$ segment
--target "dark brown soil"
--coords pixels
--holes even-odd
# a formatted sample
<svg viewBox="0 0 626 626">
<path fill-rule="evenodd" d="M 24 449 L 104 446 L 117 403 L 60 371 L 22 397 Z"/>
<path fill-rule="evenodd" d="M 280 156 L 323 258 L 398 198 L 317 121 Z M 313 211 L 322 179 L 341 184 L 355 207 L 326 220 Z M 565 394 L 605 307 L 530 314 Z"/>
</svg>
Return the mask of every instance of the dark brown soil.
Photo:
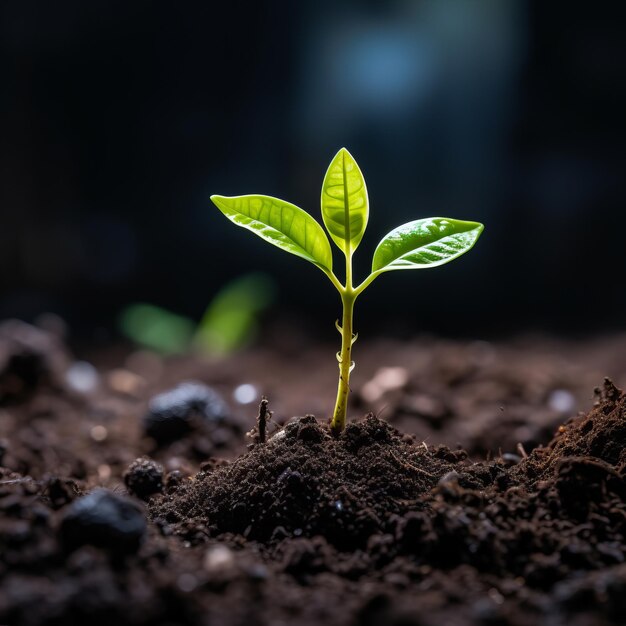
<svg viewBox="0 0 626 626">
<path fill-rule="evenodd" d="M 74 360 L 61 342 L 30 327 L 14 327 L 0 337 L 0 461 L 0 624 L 183 625 L 295 624 L 428 626 L 505 625 L 591 626 L 626 623 L 626 396 L 608 380 L 598 391 L 593 409 L 574 418 L 577 410 L 591 403 L 589 379 L 607 374 L 624 381 L 623 338 L 580 345 L 537 341 L 531 346 L 421 341 L 410 344 L 364 344 L 354 402 L 384 412 L 351 423 L 338 439 L 331 437 L 324 421 L 310 416 L 295 418 L 280 428 L 292 406 L 331 404 L 333 364 L 316 369 L 316 351 L 280 369 L 281 355 L 260 351 L 217 363 L 190 358 L 165 361 L 144 353 L 100 355 L 95 387 L 81 387 L 67 372 Z M 225 398 L 228 412 L 213 420 L 202 404 L 187 396 L 172 409 L 186 425 L 172 440 L 155 440 L 145 435 L 150 398 L 189 379 L 208 384 Z M 274 414 L 267 443 L 251 443 L 244 434 L 254 423 L 256 404 L 237 404 L 230 394 L 242 382 L 268 394 Z M 296 371 L 308 373 L 298 388 Z"/>
<path fill-rule="evenodd" d="M 250 540 L 272 545 L 287 538 L 323 536 L 327 543 L 342 551 L 365 550 L 372 535 L 391 531 L 396 517 L 412 510 L 423 511 L 422 499 L 445 475 L 456 481 L 455 469 L 466 456 L 463 452 L 453 453 L 445 447 L 434 453 L 370 414 L 363 422 L 349 424 L 339 438 L 334 438 L 326 427 L 319 424 L 312 415 L 291 422 L 265 444 L 259 444 L 232 464 L 203 471 L 168 497 L 155 503 L 152 516 L 183 525 L 202 521 L 212 536 L 228 533 L 237 533 Z M 467 475 L 463 481 L 477 488 L 485 487 L 484 482 Z"/>
</svg>

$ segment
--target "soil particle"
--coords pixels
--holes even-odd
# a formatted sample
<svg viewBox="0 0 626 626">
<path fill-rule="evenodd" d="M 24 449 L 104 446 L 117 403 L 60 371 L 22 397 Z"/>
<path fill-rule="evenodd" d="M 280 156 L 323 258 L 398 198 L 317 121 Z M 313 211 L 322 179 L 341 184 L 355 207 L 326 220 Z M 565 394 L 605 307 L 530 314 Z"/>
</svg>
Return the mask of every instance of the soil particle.
<svg viewBox="0 0 626 626">
<path fill-rule="evenodd" d="M 214 390 L 206 385 L 195 382 L 185 382 L 170 390 L 155 396 L 150 403 L 149 410 L 144 418 L 144 427 L 146 435 L 154 439 L 160 444 L 167 443 L 180 438 L 195 428 L 201 427 L 204 420 L 211 422 L 220 422 L 226 420 L 229 415 L 229 409 L 220 395 Z"/>
<path fill-rule="evenodd" d="M 87 495 L 74 501 L 63 513 L 59 528 L 61 540 L 65 547 L 71 550 L 86 544 L 104 548 L 116 557 L 136 552 L 145 536 L 147 526 L 145 517 L 141 508 L 135 501 L 104 489 L 96 489 Z"/>
<path fill-rule="evenodd" d="M 164 470 L 162 465 L 153 460 L 146 458 L 141 458 L 135 460 L 129 467 L 123 476 L 125 484 L 129 492 L 143 500 L 148 500 L 150 496 L 163 491 L 163 478 Z"/>
<path fill-rule="evenodd" d="M 64 479 L 57 477 L 50 477 L 44 484 L 43 494 L 47 499 L 51 507 L 55 510 L 63 507 L 71 502 L 81 495 L 81 490 L 78 484 L 74 481 L 70 479 Z"/>
</svg>

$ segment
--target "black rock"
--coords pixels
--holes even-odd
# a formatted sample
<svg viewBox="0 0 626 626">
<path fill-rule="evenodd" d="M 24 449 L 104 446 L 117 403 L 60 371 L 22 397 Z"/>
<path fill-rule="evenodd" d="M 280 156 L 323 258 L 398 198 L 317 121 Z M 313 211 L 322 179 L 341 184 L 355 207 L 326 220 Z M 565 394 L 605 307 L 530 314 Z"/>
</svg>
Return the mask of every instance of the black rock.
<svg viewBox="0 0 626 626">
<path fill-rule="evenodd" d="M 145 458 L 139 458 L 132 463 L 124 474 L 124 481 L 130 493 L 135 495 L 143 500 L 147 500 L 153 494 L 162 492 L 163 488 L 163 482 L 164 468 L 158 462 Z"/>
<path fill-rule="evenodd" d="M 163 444 L 173 441 L 182 437 L 193 429 L 194 424 L 205 420 L 211 422 L 219 422 L 225 420 L 229 414 L 229 409 L 221 395 L 211 388 L 201 383 L 191 382 L 185 382 L 171 390 L 157 395 L 151 400 L 148 413 L 144 416 L 144 428 L 146 435 L 155 439 L 158 443 Z"/>
<path fill-rule="evenodd" d="M 126 497 L 115 494 L 105 489 L 100 488 L 76 500 L 67 507 L 60 526 L 60 535 L 62 542 L 67 549 L 72 550 L 86 544 L 92 545 L 103 549 L 113 556 L 125 556 L 137 551 L 146 533 L 147 525 L 141 505 Z"/>
</svg>

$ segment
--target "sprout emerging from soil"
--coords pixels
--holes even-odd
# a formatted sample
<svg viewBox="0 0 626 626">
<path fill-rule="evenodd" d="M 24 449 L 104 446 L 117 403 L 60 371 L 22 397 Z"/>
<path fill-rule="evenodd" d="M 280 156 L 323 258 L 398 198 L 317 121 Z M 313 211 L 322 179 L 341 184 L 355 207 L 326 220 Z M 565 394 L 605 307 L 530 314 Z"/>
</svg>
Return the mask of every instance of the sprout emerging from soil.
<svg viewBox="0 0 626 626">
<path fill-rule="evenodd" d="M 342 337 L 341 350 L 336 354 L 339 365 L 339 377 L 337 397 L 331 424 L 332 432 L 339 433 L 345 427 L 350 374 L 354 366 L 351 353 L 357 334 L 353 333 L 353 312 L 356 299 L 372 282 L 377 276 L 387 271 L 436 267 L 453 260 L 471 249 L 484 229 L 481 223 L 444 218 L 429 218 L 412 221 L 395 228 L 380 241 L 374 253 L 370 275 L 357 286 L 353 285 L 352 257 L 362 238 L 368 222 L 369 204 L 365 180 L 354 158 L 346 149 L 342 147 L 331 161 L 322 185 L 321 208 L 323 222 L 331 238 L 345 256 L 345 285 L 334 275 L 331 245 L 321 225 L 305 211 L 290 203 L 273 197 L 261 195 L 248 195 L 229 197 L 214 195 L 210 199 L 235 224 L 253 232 L 273 245 L 307 260 L 323 271 L 339 292 L 343 308 L 342 322 L 335 324 Z"/>
</svg>

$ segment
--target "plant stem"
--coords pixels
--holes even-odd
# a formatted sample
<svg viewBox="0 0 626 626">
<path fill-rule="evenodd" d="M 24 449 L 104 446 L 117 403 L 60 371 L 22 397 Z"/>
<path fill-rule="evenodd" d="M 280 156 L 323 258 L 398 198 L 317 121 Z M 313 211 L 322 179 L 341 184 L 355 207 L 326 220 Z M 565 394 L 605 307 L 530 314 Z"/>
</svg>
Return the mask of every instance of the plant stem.
<svg viewBox="0 0 626 626">
<path fill-rule="evenodd" d="M 342 322 L 340 330 L 342 337 L 341 351 L 337 355 L 339 366 L 339 376 L 337 398 L 330 426 L 332 434 L 337 435 L 345 428 L 348 399 L 350 390 L 349 383 L 350 373 L 354 366 L 351 357 L 352 345 L 356 339 L 352 333 L 354 303 L 359 293 L 353 290 L 352 273 L 352 257 L 353 253 L 350 228 L 350 216 L 349 193 L 345 162 L 345 151 L 342 156 L 343 193 L 345 226 L 347 230 L 344 234 L 345 276 L 345 286 L 339 289 L 343 306 Z"/>
<path fill-rule="evenodd" d="M 350 392 L 349 383 L 350 373 L 353 367 L 351 356 L 352 344 L 354 343 L 353 336 L 353 313 L 354 303 L 357 298 L 351 288 L 342 292 L 341 294 L 343 309 L 341 331 L 342 339 L 341 350 L 337 355 L 339 363 L 339 376 L 337 396 L 335 407 L 331 424 L 331 430 L 334 434 L 338 434 L 345 428 L 349 390 Z"/>
<path fill-rule="evenodd" d="M 379 274 L 381 270 L 371 273 L 361 284 L 354 288 L 355 297 L 357 296 L 368 287 Z"/>
</svg>

